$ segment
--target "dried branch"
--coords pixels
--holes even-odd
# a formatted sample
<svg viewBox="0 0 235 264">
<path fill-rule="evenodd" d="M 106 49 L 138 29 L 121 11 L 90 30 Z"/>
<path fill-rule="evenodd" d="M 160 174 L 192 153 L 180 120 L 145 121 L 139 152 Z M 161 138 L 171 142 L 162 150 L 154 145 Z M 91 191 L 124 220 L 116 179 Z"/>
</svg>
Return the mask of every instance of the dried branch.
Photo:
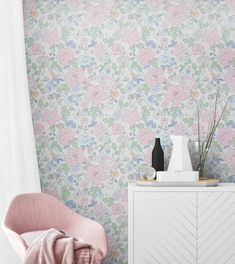
<svg viewBox="0 0 235 264">
<path fill-rule="evenodd" d="M 210 120 L 208 124 L 206 137 L 205 141 L 202 142 L 201 136 L 200 125 L 200 109 L 198 103 L 199 102 L 195 99 L 197 109 L 198 125 L 198 129 L 197 127 L 198 133 L 199 154 L 199 160 L 197 168 L 198 168 L 200 177 L 201 176 L 203 176 L 205 164 L 208 154 L 210 148 L 213 141 L 214 135 L 217 128 L 226 110 L 228 105 L 229 97 L 228 97 L 224 106 L 217 120 L 218 108 L 217 110 L 220 91 L 219 85 L 216 92 L 212 120 Z"/>
</svg>

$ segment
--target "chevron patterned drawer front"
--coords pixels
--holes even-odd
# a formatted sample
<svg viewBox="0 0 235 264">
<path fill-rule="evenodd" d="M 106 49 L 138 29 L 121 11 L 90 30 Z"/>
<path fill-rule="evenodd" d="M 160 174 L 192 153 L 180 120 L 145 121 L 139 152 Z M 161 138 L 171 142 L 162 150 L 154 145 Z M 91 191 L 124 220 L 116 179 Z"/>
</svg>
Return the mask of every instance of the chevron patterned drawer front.
<svg viewBox="0 0 235 264">
<path fill-rule="evenodd" d="M 131 264 L 229 264 L 235 264 L 235 184 L 229 184 L 223 185 L 215 187 L 140 187 L 133 184 L 129 184 L 129 200 L 128 241 L 128 263 Z"/>
<path fill-rule="evenodd" d="M 198 196 L 198 264 L 235 264 L 235 192 L 208 192 L 200 193 L 199 191 Z"/>
</svg>

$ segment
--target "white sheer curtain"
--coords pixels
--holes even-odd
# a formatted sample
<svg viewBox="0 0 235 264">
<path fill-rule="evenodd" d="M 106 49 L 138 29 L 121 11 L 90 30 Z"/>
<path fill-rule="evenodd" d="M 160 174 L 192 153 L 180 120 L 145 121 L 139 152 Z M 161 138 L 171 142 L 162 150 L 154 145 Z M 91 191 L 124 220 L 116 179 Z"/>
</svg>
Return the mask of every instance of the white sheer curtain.
<svg viewBox="0 0 235 264">
<path fill-rule="evenodd" d="M 23 192 L 36 192 L 40 191 L 40 186 L 34 139 L 31 113 L 27 80 L 24 39 L 22 0 L 0 0 L 0 221 L 4 212 L 13 196 Z M 4 233 L 0 229 L 0 263 L 14 264 L 19 263 L 17 258 Z"/>
</svg>

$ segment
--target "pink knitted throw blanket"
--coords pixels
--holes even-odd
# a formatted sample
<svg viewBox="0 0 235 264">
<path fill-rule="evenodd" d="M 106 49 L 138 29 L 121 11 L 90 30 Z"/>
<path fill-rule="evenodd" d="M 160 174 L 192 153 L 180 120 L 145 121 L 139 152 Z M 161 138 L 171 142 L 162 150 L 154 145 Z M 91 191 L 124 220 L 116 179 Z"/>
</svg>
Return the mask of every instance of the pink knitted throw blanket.
<svg viewBox="0 0 235 264">
<path fill-rule="evenodd" d="M 67 236 L 66 234 L 53 228 L 44 232 L 37 237 L 32 243 L 27 250 L 24 264 L 100 264 L 102 261 L 102 254 L 101 250 L 83 242 L 79 239 Z"/>
</svg>

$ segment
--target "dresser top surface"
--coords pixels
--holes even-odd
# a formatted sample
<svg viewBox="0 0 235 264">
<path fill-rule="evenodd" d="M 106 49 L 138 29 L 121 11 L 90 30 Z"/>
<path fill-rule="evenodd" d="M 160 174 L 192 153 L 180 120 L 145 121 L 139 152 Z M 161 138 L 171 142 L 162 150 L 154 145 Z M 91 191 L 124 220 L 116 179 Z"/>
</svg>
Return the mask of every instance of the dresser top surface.
<svg viewBox="0 0 235 264">
<path fill-rule="evenodd" d="M 211 187 L 169 187 L 151 186 L 140 186 L 135 183 L 129 183 L 128 186 L 129 191 L 148 192 L 159 192 L 163 191 L 167 192 L 172 191 L 178 191 L 182 192 L 183 191 L 188 192 L 190 191 L 195 192 L 204 191 L 208 192 L 213 191 L 230 191 L 235 192 L 235 183 L 221 183 L 217 186 Z"/>
</svg>

